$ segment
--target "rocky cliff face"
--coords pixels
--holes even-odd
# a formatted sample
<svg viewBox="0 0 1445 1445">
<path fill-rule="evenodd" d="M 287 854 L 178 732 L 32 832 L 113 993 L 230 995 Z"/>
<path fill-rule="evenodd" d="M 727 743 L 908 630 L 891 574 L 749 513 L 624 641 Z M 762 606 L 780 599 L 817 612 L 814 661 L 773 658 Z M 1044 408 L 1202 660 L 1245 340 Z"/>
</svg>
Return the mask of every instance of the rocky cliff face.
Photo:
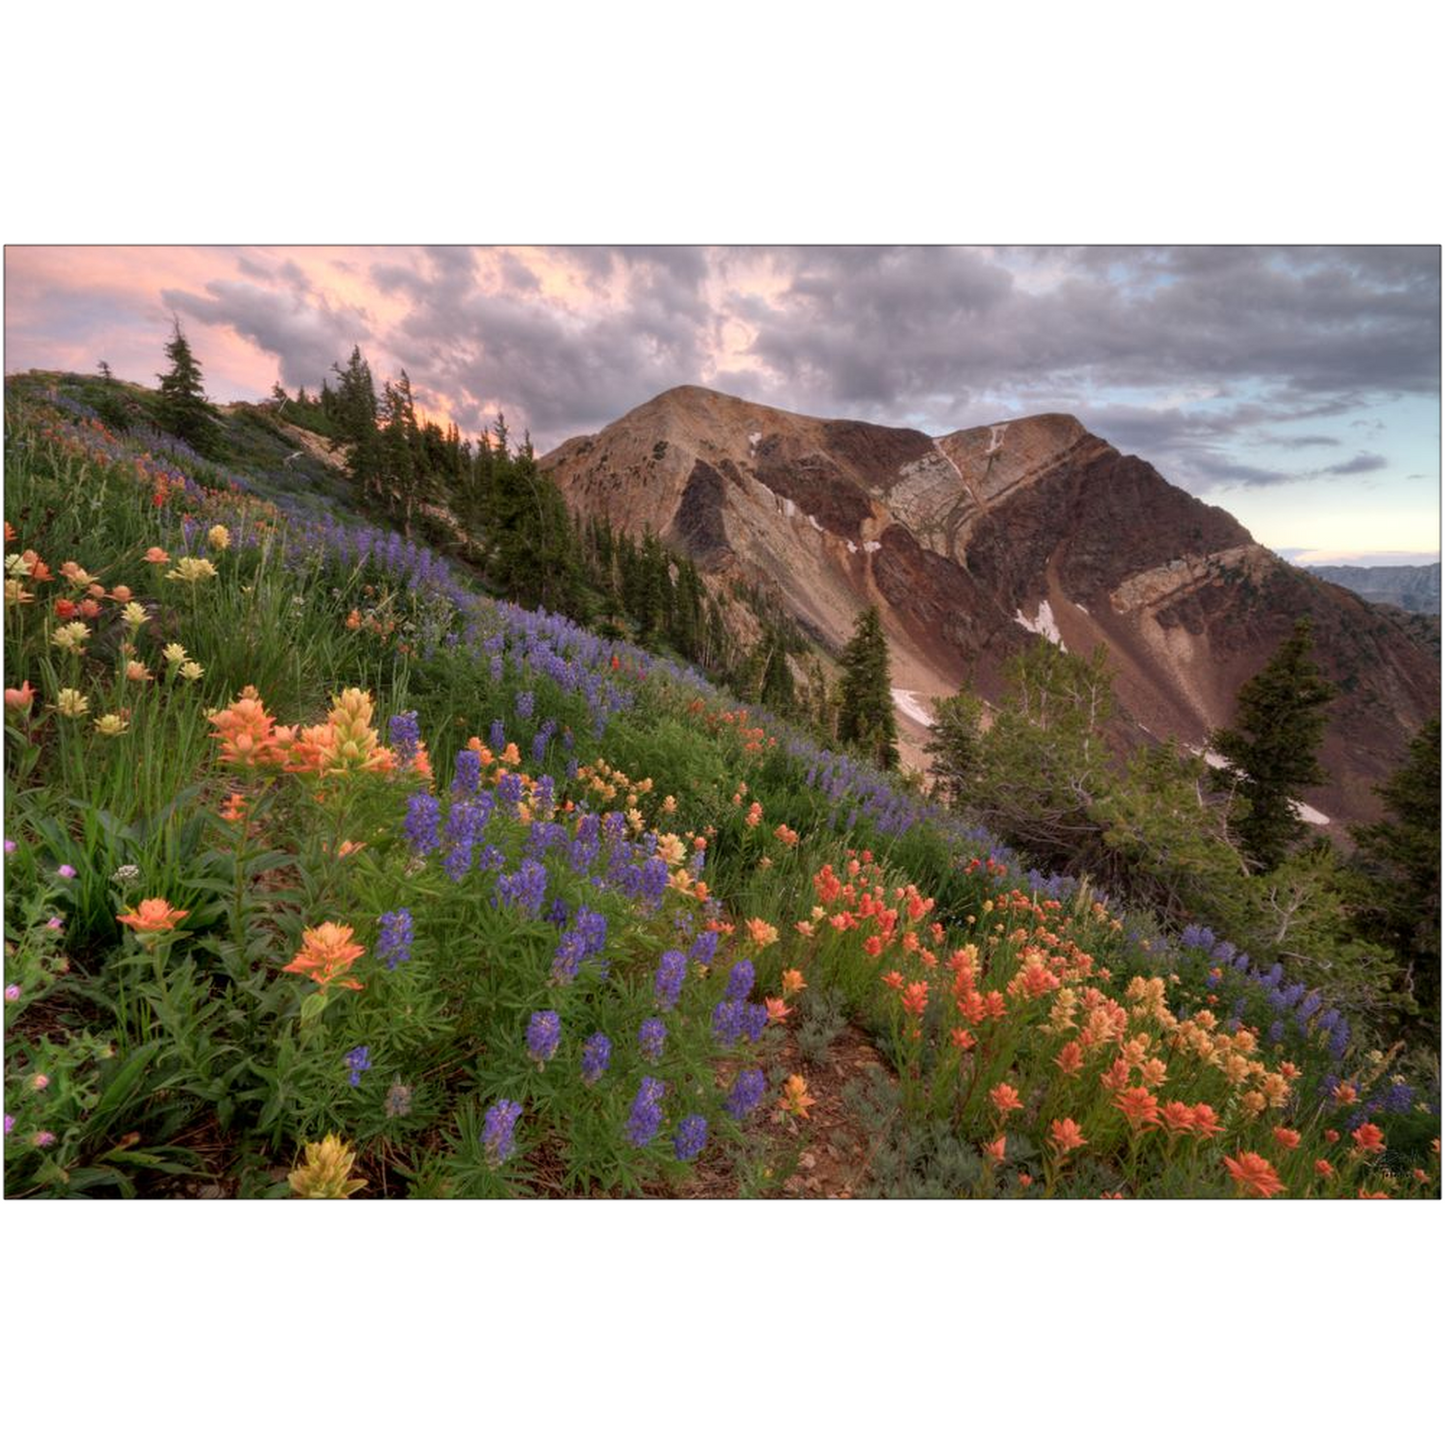
<svg viewBox="0 0 1445 1445">
<path fill-rule="evenodd" d="M 1339 688 L 1323 758 L 1333 782 L 1306 801 L 1339 823 L 1377 816 L 1371 787 L 1402 763 L 1409 735 L 1439 707 L 1439 662 L 1388 614 L 1346 591 L 1288 565 L 1254 541 L 1236 519 L 1174 487 L 1143 460 L 1122 454 L 1067 415 L 1036 416 L 933 438 L 909 429 L 809 418 L 691 386 L 664 393 L 593 436 L 570 439 L 541 460 L 574 505 L 637 533 L 648 527 L 720 580 L 735 576 L 770 589 L 821 644 L 841 648 L 861 606 L 878 604 L 890 639 L 894 685 L 921 700 L 950 693 L 966 679 L 986 697 L 996 693 L 1005 659 L 1039 633 L 1074 652 L 1107 645 L 1128 725 L 1199 746 L 1211 729 L 1229 721 L 1239 686 L 1263 665 L 1301 613 L 1312 615 L 1321 665 Z M 919 739 L 919 723 L 905 711 L 899 727 Z"/>
</svg>

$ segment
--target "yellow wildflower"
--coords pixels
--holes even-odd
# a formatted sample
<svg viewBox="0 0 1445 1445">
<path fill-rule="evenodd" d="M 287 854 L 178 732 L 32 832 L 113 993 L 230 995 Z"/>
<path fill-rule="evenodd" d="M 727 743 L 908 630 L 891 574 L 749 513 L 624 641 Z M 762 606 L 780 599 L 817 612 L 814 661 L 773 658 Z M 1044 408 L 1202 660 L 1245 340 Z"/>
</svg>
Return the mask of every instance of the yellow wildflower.
<svg viewBox="0 0 1445 1445">
<path fill-rule="evenodd" d="M 148 620 L 148 613 L 142 604 L 133 601 L 127 603 L 122 611 L 122 618 L 130 628 L 138 628 L 144 625 Z"/>
<path fill-rule="evenodd" d="M 336 1199 L 345 1198 L 366 1186 L 365 1178 L 350 1178 L 356 1155 L 335 1134 L 328 1134 L 322 1141 L 305 1144 L 305 1162 L 287 1175 L 294 1194 L 306 1199 Z"/>
<path fill-rule="evenodd" d="M 193 660 L 189 660 L 182 664 L 179 670 L 179 674 L 186 682 L 196 682 L 204 675 L 204 668 Z"/>
<path fill-rule="evenodd" d="M 216 577 L 218 575 L 213 564 L 207 558 L 184 557 L 169 571 L 165 574 L 167 580 L 176 580 L 193 585 L 200 581 Z"/>
<path fill-rule="evenodd" d="M 184 646 L 178 642 L 173 642 L 165 647 L 162 654 L 166 662 L 174 666 L 181 664 L 188 660 L 188 655 Z"/>
<path fill-rule="evenodd" d="M 84 694 L 73 688 L 61 688 L 57 696 L 56 708 L 64 717 L 75 719 L 83 716 L 89 711 L 89 700 Z"/>
<path fill-rule="evenodd" d="M 84 649 L 84 643 L 90 635 L 90 628 L 83 622 L 76 621 L 64 624 L 56 629 L 52 634 L 52 645 L 78 656 Z"/>
<path fill-rule="evenodd" d="M 224 525 L 216 524 L 210 528 L 207 534 L 208 544 L 219 551 L 228 549 L 232 543 L 229 531 Z"/>
<path fill-rule="evenodd" d="M 97 732 L 106 737 L 117 737 L 126 732 L 128 725 L 126 719 L 119 714 L 113 713 L 107 713 L 96 720 L 95 726 Z"/>
</svg>

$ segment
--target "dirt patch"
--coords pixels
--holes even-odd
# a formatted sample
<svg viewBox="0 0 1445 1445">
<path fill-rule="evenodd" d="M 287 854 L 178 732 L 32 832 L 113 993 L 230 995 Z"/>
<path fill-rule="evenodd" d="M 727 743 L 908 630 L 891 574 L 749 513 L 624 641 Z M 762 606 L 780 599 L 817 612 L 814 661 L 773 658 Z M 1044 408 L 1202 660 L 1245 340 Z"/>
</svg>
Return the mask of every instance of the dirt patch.
<svg viewBox="0 0 1445 1445">
<path fill-rule="evenodd" d="M 874 1142 L 845 1097 L 850 1085 L 872 1073 L 889 1074 L 888 1067 L 868 1037 L 858 1028 L 849 1024 L 834 1039 L 822 1064 L 803 1061 L 790 1028 L 784 1036 L 780 1050 L 769 1060 L 768 1073 L 803 1074 L 814 1102 L 806 1119 L 796 1119 L 777 1108 L 779 1090 L 775 1088 L 748 1128 L 756 1151 L 761 1157 L 761 1194 L 775 1198 L 848 1199 L 856 1195 L 868 1179 Z M 711 1150 L 693 1174 L 669 1197 L 728 1199 L 741 1197 L 738 1171 L 734 1162 Z"/>
</svg>

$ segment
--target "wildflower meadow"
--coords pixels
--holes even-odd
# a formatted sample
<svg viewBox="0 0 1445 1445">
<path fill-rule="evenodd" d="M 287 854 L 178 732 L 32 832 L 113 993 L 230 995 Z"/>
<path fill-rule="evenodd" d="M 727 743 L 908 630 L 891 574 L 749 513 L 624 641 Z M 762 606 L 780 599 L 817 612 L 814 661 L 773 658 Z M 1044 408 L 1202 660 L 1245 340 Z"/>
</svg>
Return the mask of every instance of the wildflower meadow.
<svg viewBox="0 0 1445 1445">
<path fill-rule="evenodd" d="M 849 1195 L 1040 1198 L 1403 1198 L 1439 1195 L 1439 1075 L 1290 976 L 1286 960 L 1251 960 L 1202 923 L 1172 936 L 1073 879 L 1046 876 L 922 792 L 738 704 L 684 664 L 480 593 L 458 568 L 399 534 L 301 502 L 278 476 L 221 469 L 160 432 L 116 432 L 65 387 L 34 380 L 7 384 L 5 527 L 5 1184 L 7 1195 L 351 1198 L 666 1195 L 745 1197 L 807 1193 L 805 1161 L 829 1146 L 849 1163 Z M 845 1043 L 872 1068 L 836 1065 Z"/>
</svg>

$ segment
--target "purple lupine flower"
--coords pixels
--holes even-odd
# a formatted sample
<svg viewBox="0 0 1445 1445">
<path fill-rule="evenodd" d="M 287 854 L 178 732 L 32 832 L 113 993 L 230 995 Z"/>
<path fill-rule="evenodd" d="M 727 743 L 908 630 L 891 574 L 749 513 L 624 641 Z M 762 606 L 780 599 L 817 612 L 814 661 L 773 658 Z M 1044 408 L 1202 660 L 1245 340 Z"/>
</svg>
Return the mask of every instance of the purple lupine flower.
<svg viewBox="0 0 1445 1445">
<path fill-rule="evenodd" d="M 491 750 L 499 755 L 505 748 L 505 728 L 502 719 L 495 719 L 492 723 L 489 730 L 489 739 Z"/>
<path fill-rule="evenodd" d="M 754 966 L 748 958 L 735 961 L 730 971 L 725 991 L 725 998 L 735 1002 L 745 1001 L 751 992 L 754 984 Z"/>
<path fill-rule="evenodd" d="M 374 951 L 377 957 L 383 960 L 388 970 L 394 970 L 399 963 L 409 962 L 414 939 L 414 920 L 406 908 L 382 914 L 379 920 L 381 930 Z"/>
<path fill-rule="evenodd" d="M 555 781 L 550 775 L 544 775 L 536 781 L 533 800 L 535 811 L 540 815 L 545 816 L 551 813 L 555 805 Z"/>
<path fill-rule="evenodd" d="M 590 1085 L 596 1083 L 609 1066 L 611 1051 L 611 1043 L 607 1036 L 599 1032 L 589 1037 L 583 1045 L 581 1071 L 584 1082 Z"/>
<path fill-rule="evenodd" d="M 416 709 L 393 715 L 389 720 L 388 728 L 389 742 L 401 767 L 409 767 L 416 759 L 420 745 L 420 734 Z"/>
<path fill-rule="evenodd" d="M 694 1114 L 685 1117 L 681 1122 L 674 1137 L 674 1147 L 675 1157 L 681 1162 L 689 1162 L 697 1157 L 705 1146 L 707 1138 L 707 1122 L 705 1116 Z"/>
<path fill-rule="evenodd" d="M 517 693 L 514 699 L 514 710 L 519 720 L 526 721 L 530 719 L 534 710 L 535 701 L 533 693 L 529 691 L 523 691 Z"/>
<path fill-rule="evenodd" d="M 705 966 L 710 965 L 717 950 L 719 935 L 716 931 L 705 930 L 695 938 L 689 950 L 689 958 L 696 962 Z"/>
<path fill-rule="evenodd" d="M 551 968 L 551 981 L 555 986 L 569 983 L 575 979 L 585 952 L 585 941 L 573 930 L 569 930 L 561 939 L 555 952 Z"/>
<path fill-rule="evenodd" d="M 550 923 L 559 926 L 565 925 L 568 919 L 568 906 L 565 900 L 559 895 L 553 901 L 546 915 L 546 920 Z"/>
<path fill-rule="evenodd" d="M 607 920 L 604 914 L 583 906 L 578 911 L 574 924 L 576 932 L 583 937 L 588 955 L 600 953 L 605 947 L 607 934 Z"/>
<path fill-rule="evenodd" d="M 514 1153 L 514 1130 L 523 1110 L 520 1103 L 503 1098 L 499 1100 L 486 1111 L 481 1139 L 488 1160 L 494 1167 L 504 1162 Z"/>
<path fill-rule="evenodd" d="M 521 775 L 516 773 L 507 773 L 497 781 L 495 792 L 497 803 L 510 812 L 514 812 L 521 800 L 523 788 Z"/>
<path fill-rule="evenodd" d="M 526 1031 L 526 1041 L 530 1058 L 543 1065 L 554 1055 L 560 1041 L 560 1020 L 556 1012 L 549 1010 L 533 1012 Z"/>
<path fill-rule="evenodd" d="M 734 1119 L 741 1120 L 753 1111 L 761 1102 L 767 1090 L 766 1078 L 760 1068 L 752 1068 L 743 1071 L 737 1076 L 725 1102 L 725 1109 Z"/>
<path fill-rule="evenodd" d="M 629 1141 L 637 1147 L 645 1147 L 655 1137 L 662 1122 L 662 1113 L 660 1102 L 666 1088 L 659 1080 L 644 1075 L 633 1102 L 626 1131 Z"/>
<path fill-rule="evenodd" d="M 361 1074 L 371 1068 L 368 1047 L 363 1045 L 356 1048 L 346 1054 L 345 1061 L 350 1070 L 349 1082 L 352 1087 L 360 1086 Z"/>
<path fill-rule="evenodd" d="M 1284 1034 L 1284 1023 L 1280 1020 L 1276 1020 L 1271 1025 L 1267 1033 L 1268 1042 L 1272 1044 L 1277 1044 L 1282 1041 Z"/>
<path fill-rule="evenodd" d="M 640 889 L 642 899 L 649 908 L 655 909 L 660 905 L 669 881 L 669 870 L 665 859 L 655 856 L 650 858 L 642 865 Z"/>
<path fill-rule="evenodd" d="M 501 850 L 494 845 L 488 844 L 482 850 L 475 861 L 478 871 L 485 872 L 498 870 L 504 866 L 506 859 Z"/>
<path fill-rule="evenodd" d="M 741 1027 L 750 1042 L 757 1043 L 761 1038 L 769 1020 L 768 1010 L 764 1004 L 744 1004 L 739 1005 L 741 1012 Z"/>
<path fill-rule="evenodd" d="M 419 792 L 411 795 L 408 804 L 404 830 L 413 849 L 422 855 L 434 852 L 439 846 L 440 805 L 437 799 L 426 793 Z"/>
<path fill-rule="evenodd" d="M 531 753 L 535 762 L 541 763 L 557 726 L 555 720 L 549 718 L 537 729 L 532 740 Z"/>
<path fill-rule="evenodd" d="M 667 1038 L 667 1028 L 664 1020 L 659 1017 L 649 1017 L 639 1026 L 638 1035 L 639 1048 L 644 1057 L 651 1061 L 656 1062 L 661 1058 Z"/>
<path fill-rule="evenodd" d="M 712 1015 L 713 1038 L 725 1047 L 736 1044 L 743 1033 L 746 1023 L 746 1006 L 732 999 L 724 999 L 717 1004 Z"/>
<path fill-rule="evenodd" d="M 481 784 L 481 759 L 479 754 L 468 747 L 457 752 L 451 792 L 456 796 L 474 797 L 479 791 Z"/>
<path fill-rule="evenodd" d="M 654 994 L 658 1008 L 665 1012 L 676 1006 L 685 980 L 686 970 L 686 958 L 679 950 L 668 950 L 662 954 L 654 979 Z"/>
<path fill-rule="evenodd" d="M 537 860 L 525 860 L 513 874 L 501 876 L 498 881 L 498 902 L 505 904 L 514 904 L 527 914 L 538 916 L 542 910 L 548 878 L 545 867 Z"/>
</svg>

